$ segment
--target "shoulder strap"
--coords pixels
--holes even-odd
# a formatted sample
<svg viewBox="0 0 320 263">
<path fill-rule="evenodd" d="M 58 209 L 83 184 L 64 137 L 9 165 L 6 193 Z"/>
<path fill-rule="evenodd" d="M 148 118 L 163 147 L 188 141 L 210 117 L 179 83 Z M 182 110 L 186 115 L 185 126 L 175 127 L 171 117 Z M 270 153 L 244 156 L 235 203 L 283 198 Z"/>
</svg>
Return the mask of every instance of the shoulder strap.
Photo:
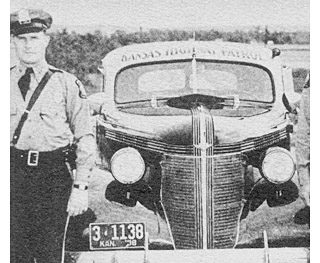
<svg viewBox="0 0 320 263">
<path fill-rule="evenodd" d="M 12 145 L 14 145 L 18 142 L 22 128 L 24 124 L 28 117 L 30 111 L 33 106 L 47 83 L 54 72 L 53 72 L 49 70 L 44 76 L 41 80 L 31 97 L 27 107 L 22 116 L 14 133 L 12 141 Z"/>
</svg>

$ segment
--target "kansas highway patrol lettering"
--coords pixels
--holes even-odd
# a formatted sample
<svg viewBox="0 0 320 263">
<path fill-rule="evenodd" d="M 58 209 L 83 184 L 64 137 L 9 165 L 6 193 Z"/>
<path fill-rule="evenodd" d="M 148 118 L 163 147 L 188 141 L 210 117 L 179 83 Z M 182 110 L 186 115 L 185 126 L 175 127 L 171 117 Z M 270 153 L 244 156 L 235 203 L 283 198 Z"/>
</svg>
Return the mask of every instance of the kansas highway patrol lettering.
<svg viewBox="0 0 320 263">
<path fill-rule="evenodd" d="M 160 51 L 154 50 L 154 51 L 138 53 L 135 53 L 128 56 L 124 55 L 123 54 L 122 61 L 123 62 L 134 61 L 138 60 L 142 60 L 150 58 L 156 58 L 161 56 L 161 55 Z"/>
<path fill-rule="evenodd" d="M 196 54 L 208 54 L 214 56 L 220 57 L 237 58 L 253 60 L 257 61 L 263 59 L 260 53 L 249 51 L 234 49 L 220 49 L 216 50 L 202 47 L 200 48 L 192 48 L 194 47 L 186 48 L 173 48 L 162 51 L 158 50 L 154 50 L 143 52 L 137 52 L 127 55 L 123 55 L 121 61 L 126 62 L 134 61 L 145 60 L 153 58 L 175 56 L 190 54 L 190 57 L 194 49 L 196 50 Z"/>
</svg>

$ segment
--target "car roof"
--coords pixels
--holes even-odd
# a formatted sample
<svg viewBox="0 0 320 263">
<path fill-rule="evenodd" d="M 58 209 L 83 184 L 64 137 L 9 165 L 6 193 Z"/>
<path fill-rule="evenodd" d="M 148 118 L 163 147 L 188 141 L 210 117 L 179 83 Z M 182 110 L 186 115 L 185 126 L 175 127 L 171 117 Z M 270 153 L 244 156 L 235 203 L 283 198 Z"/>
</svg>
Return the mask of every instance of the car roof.
<svg viewBox="0 0 320 263">
<path fill-rule="evenodd" d="M 202 59 L 228 61 L 238 61 L 263 65 L 269 64 L 274 61 L 272 54 L 272 50 L 263 46 L 250 44 L 237 43 L 213 41 L 172 41 L 170 42 L 156 42 L 130 45 L 118 48 L 108 53 L 102 62 L 115 70 L 135 64 L 162 61 L 172 61 L 190 59 L 195 55 L 197 59 Z"/>
</svg>

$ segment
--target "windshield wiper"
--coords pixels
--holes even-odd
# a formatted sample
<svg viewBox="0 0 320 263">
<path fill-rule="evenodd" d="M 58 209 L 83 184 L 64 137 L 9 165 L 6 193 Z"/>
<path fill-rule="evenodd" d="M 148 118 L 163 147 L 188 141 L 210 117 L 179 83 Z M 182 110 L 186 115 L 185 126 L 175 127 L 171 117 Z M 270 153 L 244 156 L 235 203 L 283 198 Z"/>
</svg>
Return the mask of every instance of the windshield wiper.
<svg viewBox="0 0 320 263">
<path fill-rule="evenodd" d="M 219 105 L 233 107 L 233 109 L 244 108 L 255 108 L 264 109 L 268 109 L 272 108 L 273 105 L 254 101 L 246 101 L 239 99 L 240 100 L 229 98 L 225 98 L 225 101 L 219 103 Z"/>
</svg>

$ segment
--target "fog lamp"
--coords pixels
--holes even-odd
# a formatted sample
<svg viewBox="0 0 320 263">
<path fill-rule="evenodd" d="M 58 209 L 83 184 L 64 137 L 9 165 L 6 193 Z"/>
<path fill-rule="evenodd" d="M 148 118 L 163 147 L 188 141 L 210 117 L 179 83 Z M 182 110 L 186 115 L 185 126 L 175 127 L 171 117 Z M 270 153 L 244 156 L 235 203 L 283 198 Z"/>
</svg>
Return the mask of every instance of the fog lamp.
<svg viewBox="0 0 320 263">
<path fill-rule="evenodd" d="M 272 147 L 267 150 L 262 156 L 261 167 L 261 172 L 265 179 L 272 183 L 276 184 L 280 184 L 284 183 L 288 181 L 293 177 L 295 170 L 295 164 L 291 154 L 288 150 L 278 147 Z"/>
<path fill-rule="evenodd" d="M 126 184 L 133 184 L 141 179 L 144 173 L 145 169 L 145 164 L 143 159 L 140 154 L 136 149 L 129 147 L 123 148 L 119 150 L 112 156 L 111 161 L 111 171 L 114 178 L 121 183 Z"/>
</svg>

